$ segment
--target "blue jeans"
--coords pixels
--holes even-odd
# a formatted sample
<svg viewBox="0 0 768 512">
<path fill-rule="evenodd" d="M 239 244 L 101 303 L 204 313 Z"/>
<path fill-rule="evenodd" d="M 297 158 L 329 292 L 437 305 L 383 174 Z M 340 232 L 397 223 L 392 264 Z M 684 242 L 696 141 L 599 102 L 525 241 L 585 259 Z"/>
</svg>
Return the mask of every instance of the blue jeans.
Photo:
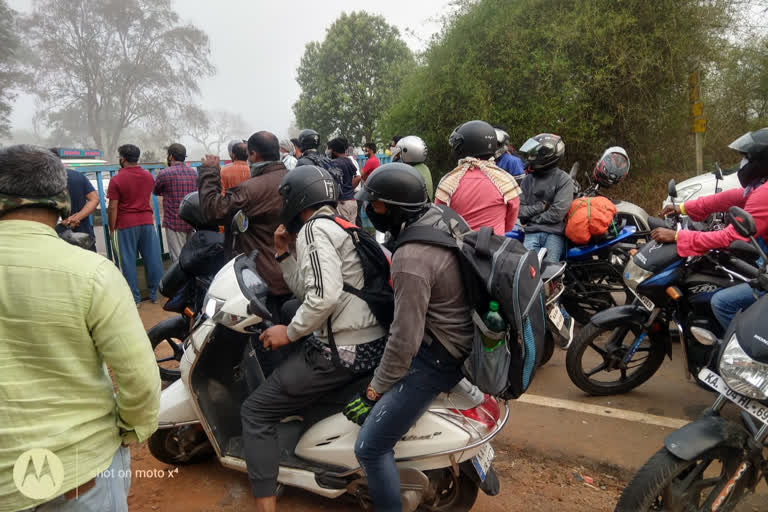
<svg viewBox="0 0 768 512">
<path fill-rule="evenodd" d="M 400 484 L 399 475 L 394 456 L 394 446 L 419 419 L 439 393 L 449 391 L 462 379 L 461 362 L 452 358 L 447 354 L 435 355 L 446 351 L 440 347 L 436 350 L 423 344 L 414 360 L 407 375 L 386 392 L 372 410 L 359 433 L 355 448 L 356 457 L 365 471 L 369 485 L 369 490 L 376 512 L 401 512 Z"/>
<path fill-rule="evenodd" d="M 565 239 L 563 235 L 543 232 L 532 232 L 534 233 L 525 232 L 525 239 L 523 243 L 525 248 L 537 252 L 542 248 L 547 248 L 547 253 L 545 257 L 545 261 L 554 262 L 562 261 L 564 256 L 565 244 Z"/>
<path fill-rule="evenodd" d="M 63 495 L 46 503 L 21 512 L 128 512 L 127 497 L 129 493 L 131 481 L 130 466 L 130 451 L 128 447 L 121 446 L 115 454 L 109 468 L 98 475 L 95 479 L 95 486 L 76 498 L 68 499 Z"/>
<path fill-rule="evenodd" d="M 756 301 L 753 290 L 749 284 L 744 283 L 720 290 L 713 295 L 711 301 L 711 305 L 714 315 L 725 331 L 734 317 L 739 311 L 746 309 Z M 757 296 L 762 296 L 764 292 L 759 291 Z"/>
<path fill-rule="evenodd" d="M 138 282 L 136 263 L 139 253 L 142 257 L 147 273 L 147 282 L 151 300 L 156 300 L 158 285 L 163 273 L 163 267 L 159 240 L 155 226 L 150 224 L 117 230 L 119 260 L 122 272 L 133 294 L 135 302 L 139 304 L 141 300 Z"/>
</svg>

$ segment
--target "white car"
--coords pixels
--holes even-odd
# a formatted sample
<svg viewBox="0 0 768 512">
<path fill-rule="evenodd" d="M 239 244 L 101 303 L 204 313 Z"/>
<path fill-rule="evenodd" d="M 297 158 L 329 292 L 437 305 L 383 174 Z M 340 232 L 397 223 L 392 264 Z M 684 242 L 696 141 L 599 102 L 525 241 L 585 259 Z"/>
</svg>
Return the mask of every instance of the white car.
<svg viewBox="0 0 768 512">
<path fill-rule="evenodd" d="M 692 177 L 676 184 L 677 196 L 674 203 L 678 204 L 682 202 L 713 194 L 741 186 L 737 176 L 737 170 L 722 170 L 723 179 L 719 180 L 715 175 L 715 171 Z M 671 199 L 668 195 L 661 206 L 671 205 Z"/>
</svg>

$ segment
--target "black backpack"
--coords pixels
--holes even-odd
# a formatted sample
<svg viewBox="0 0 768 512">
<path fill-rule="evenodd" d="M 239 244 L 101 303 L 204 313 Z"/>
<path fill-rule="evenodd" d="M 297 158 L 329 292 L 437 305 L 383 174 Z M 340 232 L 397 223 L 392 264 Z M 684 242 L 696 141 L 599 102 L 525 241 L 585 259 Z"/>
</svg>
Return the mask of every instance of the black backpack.
<svg viewBox="0 0 768 512">
<path fill-rule="evenodd" d="M 473 308 L 472 315 L 475 325 L 475 333 L 471 352 L 464 366 L 464 375 L 484 392 L 506 399 L 517 398 L 527 390 L 535 374 L 537 355 L 543 351 L 546 329 L 545 299 L 537 254 L 526 249 L 519 241 L 495 235 L 489 226 L 472 232 L 461 216 L 447 206 L 438 206 L 442 211 L 444 221 L 451 229 L 451 234 L 429 226 L 414 225 L 404 229 L 396 241 L 396 248 L 408 243 L 417 242 L 438 245 L 456 249 L 459 255 L 459 262 L 469 303 Z M 485 329 L 481 319 L 487 313 L 491 299 L 499 303 L 500 311 L 508 326 L 505 345 L 490 352 L 484 349 L 481 336 Z"/>
<path fill-rule="evenodd" d="M 380 245 L 368 232 L 338 216 L 317 215 L 312 219 L 324 218 L 332 221 L 345 230 L 352 240 L 357 253 L 360 259 L 364 278 L 364 284 L 362 289 L 355 288 L 347 283 L 343 284 L 343 290 L 356 296 L 365 302 L 380 325 L 386 329 L 390 328 L 394 315 L 394 293 L 392 287 L 390 271 L 390 262 Z M 328 337 L 334 364 L 339 366 L 340 362 L 332 331 L 330 315 L 327 321 Z"/>
<path fill-rule="evenodd" d="M 337 183 L 340 189 L 343 183 L 343 173 L 334 163 L 331 159 L 326 156 L 316 152 L 303 155 L 299 160 L 299 162 L 303 159 L 309 160 L 314 165 L 328 171 Z M 297 163 L 298 166 L 303 164 Z"/>
</svg>

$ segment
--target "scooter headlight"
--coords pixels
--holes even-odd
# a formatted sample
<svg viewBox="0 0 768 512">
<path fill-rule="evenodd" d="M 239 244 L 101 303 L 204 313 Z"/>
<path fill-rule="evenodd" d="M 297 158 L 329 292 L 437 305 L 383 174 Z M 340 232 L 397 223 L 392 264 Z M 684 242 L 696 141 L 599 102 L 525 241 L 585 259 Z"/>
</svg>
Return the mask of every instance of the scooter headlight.
<svg viewBox="0 0 768 512">
<path fill-rule="evenodd" d="M 642 268 L 633 261 L 631 258 L 627 263 L 624 269 L 623 277 L 626 284 L 631 290 L 636 290 L 639 284 L 646 280 L 646 279 L 654 274 L 652 272 Z"/>
<path fill-rule="evenodd" d="M 204 301 L 204 312 L 208 318 L 214 319 L 212 318 L 216 315 L 224 304 L 226 302 L 209 296 L 207 294 Z"/>
<path fill-rule="evenodd" d="M 754 360 L 743 350 L 735 333 L 728 342 L 721 356 L 719 363 L 720 373 L 726 383 L 732 390 L 751 398 L 761 400 L 768 400 L 768 364 L 764 364 Z"/>
</svg>

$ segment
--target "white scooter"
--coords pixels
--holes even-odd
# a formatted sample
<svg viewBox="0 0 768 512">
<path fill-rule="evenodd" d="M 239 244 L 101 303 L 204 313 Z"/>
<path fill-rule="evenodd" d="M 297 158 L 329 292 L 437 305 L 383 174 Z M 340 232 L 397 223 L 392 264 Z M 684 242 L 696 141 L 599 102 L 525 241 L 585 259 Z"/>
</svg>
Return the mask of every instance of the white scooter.
<svg viewBox="0 0 768 512">
<path fill-rule="evenodd" d="M 204 309 L 184 344 L 184 353 L 180 363 L 181 377 L 162 392 L 158 430 L 149 440 L 150 451 L 157 459 L 170 464 L 188 464 L 215 455 L 225 467 L 246 472 L 240 414 L 241 403 L 264 378 L 253 347 L 269 316 L 265 306 L 267 287 L 249 256 L 240 255 L 224 266 L 211 283 Z M 403 510 L 413 511 L 417 509 L 459 512 L 470 510 L 480 489 L 490 495 L 498 494 L 500 484 L 492 466 L 494 453 L 489 441 L 501 431 L 509 416 L 508 404 L 485 395 L 464 379 L 453 391 L 440 396 L 395 447 L 395 456 L 400 470 Z M 295 417 L 287 418 L 277 426 L 281 455 L 278 481 L 281 485 L 297 487 L 328 498 L 337 498 L 348 493 L 366 507 L 369 503 L 367 480 L 355 457 L 354 445 L 360 428 L 339 413 L 356 392 L 364 390 L 372 376 L 367 375 Z M 247 229 L 247 219 L 239 217 L 240 231 Z"/>
</svg>

